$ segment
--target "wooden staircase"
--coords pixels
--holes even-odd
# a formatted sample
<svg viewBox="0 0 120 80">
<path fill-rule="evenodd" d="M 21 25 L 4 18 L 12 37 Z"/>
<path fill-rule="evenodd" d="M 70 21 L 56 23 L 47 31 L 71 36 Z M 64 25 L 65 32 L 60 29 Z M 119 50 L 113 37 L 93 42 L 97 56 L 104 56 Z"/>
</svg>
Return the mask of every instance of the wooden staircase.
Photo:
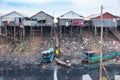
<svg viewBox="0 0 120 80">
<path fill-rule="evenodd" d="M 120 31 L 116 30 L 118 29 L 112 28 L 108 28 L 113 34 L 116 38 L 120 40 Z"/>
</svg>

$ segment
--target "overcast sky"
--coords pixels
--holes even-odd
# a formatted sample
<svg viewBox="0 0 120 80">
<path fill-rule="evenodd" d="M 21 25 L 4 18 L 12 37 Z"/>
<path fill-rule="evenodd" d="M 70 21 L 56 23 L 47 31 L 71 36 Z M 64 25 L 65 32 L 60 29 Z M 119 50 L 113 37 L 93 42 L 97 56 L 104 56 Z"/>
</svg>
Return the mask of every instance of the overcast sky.
<svg viewBox="0 0 120 80">
<path fill-rule="evenodd" d="M 68 11 L 74 11 L 79 14 L 83 16 L 87 16 L 91 14 L 100 13 L 100 5 L 103 4 L 104 8 L 104 12 L 107 12 L 105 11 L 112 13 L 112 14 L 120 16 L 120 0 L 0 0 L 0 13 L 5 14 L 6 14 L 12 11 L 16 11 L 20 13 L 25 14 L 29 16 L 31 16 L 35 14 L 40 11 L 43 11 L 53 16 L 53 12 L 54 12 L 54 16 L 56 17 L 60 16 Z"/>
</svg>

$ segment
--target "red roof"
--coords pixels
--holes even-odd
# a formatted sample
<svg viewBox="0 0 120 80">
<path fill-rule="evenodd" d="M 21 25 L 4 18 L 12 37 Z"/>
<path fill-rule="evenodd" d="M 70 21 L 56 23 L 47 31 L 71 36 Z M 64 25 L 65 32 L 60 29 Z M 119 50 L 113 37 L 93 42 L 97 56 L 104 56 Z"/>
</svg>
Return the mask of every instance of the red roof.
<svg viewBox="0 0 120 80">
<path fill-rule="evenodd" d="M 103 14 L 103 18 L 117 18 L 117 16 L 110 14 L 112 13 L 107 12 Z M 101 15 L 98 16 L 94 18 L 99 19 L 101 18 Z"/>
</svg>

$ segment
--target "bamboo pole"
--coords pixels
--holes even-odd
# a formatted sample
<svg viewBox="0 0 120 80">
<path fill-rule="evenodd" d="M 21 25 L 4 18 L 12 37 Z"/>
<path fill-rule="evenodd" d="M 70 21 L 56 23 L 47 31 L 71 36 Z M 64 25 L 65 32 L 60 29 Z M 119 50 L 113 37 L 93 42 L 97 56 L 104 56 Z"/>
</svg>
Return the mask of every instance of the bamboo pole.
<svg viewBox="0 0 120 80">
<path fill-rule="evenodd" d="M 110 78 L 106 69 L 102 64 L 102 67 L 105 72 L 107 79 L 110 80 Z"/>
<path fill-rule="evenodd" d="M 102 61 L 102 56 L 103 52 L 102 54 L 102 48 L 103 36 L 103 15 L 102 17 L 103 11 L 103 4 L 101 7 L 101 37 L 100 50 L 100 76 L 99 80 L 102 80 L 102 68 L 105 72 L 106 76 L 108 80 L 110 80 L 110 78 L 105 67 L 103 66 Z"/>
<path fill-rule="evenodd" d="M 103 36 L 103 15 L 102 17 L 103 11 L 103 5 L 101 5 L 101 36 L 100 41 L 101 39 L 100 48 L 100 67 L 99 80 L 102 80 L 102 56 L 103 52 L 102 54 L 102 48 Z"/>
</svg>

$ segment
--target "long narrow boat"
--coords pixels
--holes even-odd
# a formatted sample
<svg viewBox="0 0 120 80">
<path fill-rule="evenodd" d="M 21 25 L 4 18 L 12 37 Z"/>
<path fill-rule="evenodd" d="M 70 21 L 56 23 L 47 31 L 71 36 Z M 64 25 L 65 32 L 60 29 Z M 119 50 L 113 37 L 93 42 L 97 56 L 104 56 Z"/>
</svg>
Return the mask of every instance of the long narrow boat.
<svg viewBox="0 0 120 80">
<path fill-rule="evenodd" d="M 82 62 L 85 63 L 92 63 L 99 62 L 100 58 L 100 56 L 99 55 L 95 55 L 96 53 L 92 51 L 84 51 L 82 55 Z M 113 52 L 105 54 L 102 56 L 103 60 L 103 61 L 115 58 L 120 56 L 120 52 Z"/>
</svg>

